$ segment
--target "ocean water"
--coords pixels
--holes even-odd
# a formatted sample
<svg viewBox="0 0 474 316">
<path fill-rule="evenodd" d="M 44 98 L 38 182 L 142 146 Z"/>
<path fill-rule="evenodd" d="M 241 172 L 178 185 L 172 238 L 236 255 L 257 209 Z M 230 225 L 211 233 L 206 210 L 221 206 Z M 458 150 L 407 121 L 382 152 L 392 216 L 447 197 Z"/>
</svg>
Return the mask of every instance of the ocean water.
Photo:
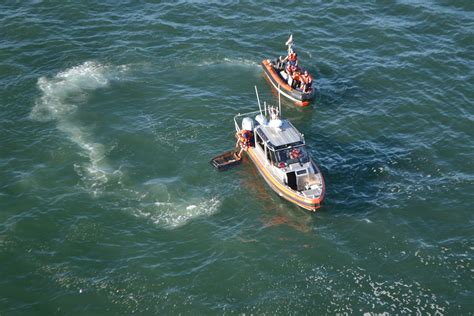
<svg viewBox="0 0 474 316">
<path fill-rule="evenodd" d="M 474 2 L 468 0 L 420 1 L 388 1 L 236 2 L 180 1 L 166 4 L 144 1 L 5 1 L 0 6 L 0 315 L 209 314 L 305 315 L 344 314 L 468 315 L 474 313 L 474 103 Z M 286 53 L 284 43 L 292 32 L 301 64 L 313 73 L 318 91 L 314 102 L 304 109 L 282 99 L 283 114 L 304 134 L 310 151 L 321 167 L 327 186 L 326 200 L 321 210 L 312 214 L 289 203 L 272 192 L 249 162 L 225 172 L 216 172 L 208 162 L 212 157 L 233 147 L 233 115 L 257 109 L 253 85 L 259 88 L 261 100 L 276 104 L 278 98 L 263 77 L 260 62 Z"/>
</svg>

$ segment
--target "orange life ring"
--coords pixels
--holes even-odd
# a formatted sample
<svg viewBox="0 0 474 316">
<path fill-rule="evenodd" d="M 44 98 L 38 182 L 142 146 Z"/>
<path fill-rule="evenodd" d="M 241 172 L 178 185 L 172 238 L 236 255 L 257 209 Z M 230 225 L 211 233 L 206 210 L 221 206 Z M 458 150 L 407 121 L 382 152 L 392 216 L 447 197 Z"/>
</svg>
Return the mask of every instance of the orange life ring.
<svg viewBox="0 0 474 316">
<path fill-rule="evenodd" d="M 300 151 L 297 149 L 295 148 L 291 150 L 290 154 L 290 158 L 293 159 L 298 159 L 300 156 Z"/>
</svg>

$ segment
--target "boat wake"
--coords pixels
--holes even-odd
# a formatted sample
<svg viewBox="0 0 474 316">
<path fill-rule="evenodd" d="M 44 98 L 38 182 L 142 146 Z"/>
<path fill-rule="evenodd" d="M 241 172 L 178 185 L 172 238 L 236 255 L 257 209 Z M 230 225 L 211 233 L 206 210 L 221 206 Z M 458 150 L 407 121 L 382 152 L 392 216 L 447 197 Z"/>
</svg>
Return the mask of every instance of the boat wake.
<svg viewBox="0 0 474 316">
<path fill-rule="evenodd" d="M 63 121 L 71 116 L 77 108 L 79 104 L 85 103 L 89 92 L 97 89 L 106 87 L 112 79 L 119 79 L 121 74 L 129 69 L 126 65 L 116 67 L 114 66 L 103 65 L 93 61 L 88 61 L 80 65 L 70 68 L 57 74 L 51 79 L 44 77 L 39 78 L 37 84 L 42 93 L 42 95 L 36 102 L 30 115 L 32 119 L 40 121 L 48 121 L 52 120 Z"/>
<path fill-rule="evenodd" d="M 256 61 L 243 58 L 230 58 L 226 57 L 222 59 L 203 60 L 198 63 L 194 64 L 194 65 L 198 67 L 217 66 L 229 65 L 233 66 L 254 67 L 259 67 L 259 65 Z"/>
<path fill-rule="evenodd" d="M 92 61 L 88 61 L 82 64 L 58 73 L 52 78 L 42 77 L 38 79 L 37 85 L 43 95 L 37 100 L 30 114 L 31 119 L 43 122 L 48 121 L 56 121 L 58 129 L 62 132 L 81 149 L 80 154 L 89 161 L 84 164 L 75 164 L 74 168 L 76 172 L 82 179 L 86 185 L 95 194 L 99 194 L 101 185 L 108 182 L 110 177 L 120 172 L 111 168 L 106 161 L 106 153 L 112 149 L 94 141 L 93 136 L 74 116 L 79 106 L 85 104 L 90 93 L 95 90 L 107 87 L 111 80 L 118 80 L 124 72 L 128 70 L 127 65 L 117 66 L 103 65 Z"/>
<path fill-rule="evenodd" d="M 150 180 L 138 188 L 134 188 L 122 182 L 127 181 L 127 173 L 119 168 L 114 168 L 107 158 L 108 154 L 114 149 L 115 145 L 107 145 L 97 142 L 93 134 L 76 114 L 80 108 L 86 104 L 89 96 L 93 91 L 105 88 L 114 80 L 120 80 L 128 69 L 128 66 L 118 66 L 104 65 L 90 61 L 58 73 L 52 78 L 42 77 L 38 79 L 37 85 L 41 93 L 30 114 L 31 119 L 42 122 L 55 121 L 57 129 L 67 136 L 68 140 L 73 143 L 80 149 L 79 155 L 85 158 L 85 162 L 77 161 L 73 163 L 75 171 L 82 181 L 84 189 L 94 197 L 103 196 L 113 196 L 114 203 L 121 210 L 127 211 L 135 216 L 148 218 L 153 222 L 164 228 L 175 228 L 183 225 L 193 218 L 212 214 L 216 212 L 220 203 L 217 198 L 190 198 L 190 201 L 177 198 L 171 187 L 180 181 L 178 177 Z M 114 192 L 106 192 L 109 187 Z"/>
</svg>

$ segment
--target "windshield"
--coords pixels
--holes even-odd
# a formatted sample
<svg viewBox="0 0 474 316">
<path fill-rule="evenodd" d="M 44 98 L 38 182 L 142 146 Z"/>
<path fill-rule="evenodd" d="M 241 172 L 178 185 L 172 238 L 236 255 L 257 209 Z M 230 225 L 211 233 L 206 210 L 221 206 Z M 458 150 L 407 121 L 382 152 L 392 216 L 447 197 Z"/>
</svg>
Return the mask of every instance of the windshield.
<svg viewBox="0 0 474 316">
<path fill-rule="evenodd" d="M 309 159 L 307 151 L 305 147 L 303 146 L 298 146 L 300 147 L 295 147 L 276 151 L 276 155 L 277 161 L 278 163 L 283 162 L 289 164 L 298 162 L 305 163 L 309 161 Z"/>
</svg>

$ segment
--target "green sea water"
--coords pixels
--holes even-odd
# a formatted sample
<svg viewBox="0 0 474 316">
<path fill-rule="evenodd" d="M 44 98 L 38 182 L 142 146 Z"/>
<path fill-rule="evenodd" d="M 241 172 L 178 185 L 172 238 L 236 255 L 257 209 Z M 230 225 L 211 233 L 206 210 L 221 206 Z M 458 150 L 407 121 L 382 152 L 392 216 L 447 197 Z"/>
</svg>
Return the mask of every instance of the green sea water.
<svg viewBox="0 0 474 316">
<path fill-rule="evenodd" d="M 314 1 L 308 2 L 206 1 L 4 1 L 0 6 L 0 315 L 210 314 L 301 315 L 419 315 L 465 315 L 474 314 L 474 2 L 469 0 L 399 1 Z M 309 150 L 320 166 L 326 181 L 326 198 L 321 209 L 312 214 L 284 200 L 270 190 L 250 161 L 223 173 L 213 169 L 208 160 L 234 146 L 233 115 L 258 109 L 253 88 L 258 85 L 261 100 L 276 104 L 278 98 L 263 77 L 260 61 L 285 54 L 285 42 L 292 32 L 301 64 L 314 74 L 317 91 L 314 102 L 304 109 L 282 99 L 282 112 L 305 136 Z"/>
</svg>

